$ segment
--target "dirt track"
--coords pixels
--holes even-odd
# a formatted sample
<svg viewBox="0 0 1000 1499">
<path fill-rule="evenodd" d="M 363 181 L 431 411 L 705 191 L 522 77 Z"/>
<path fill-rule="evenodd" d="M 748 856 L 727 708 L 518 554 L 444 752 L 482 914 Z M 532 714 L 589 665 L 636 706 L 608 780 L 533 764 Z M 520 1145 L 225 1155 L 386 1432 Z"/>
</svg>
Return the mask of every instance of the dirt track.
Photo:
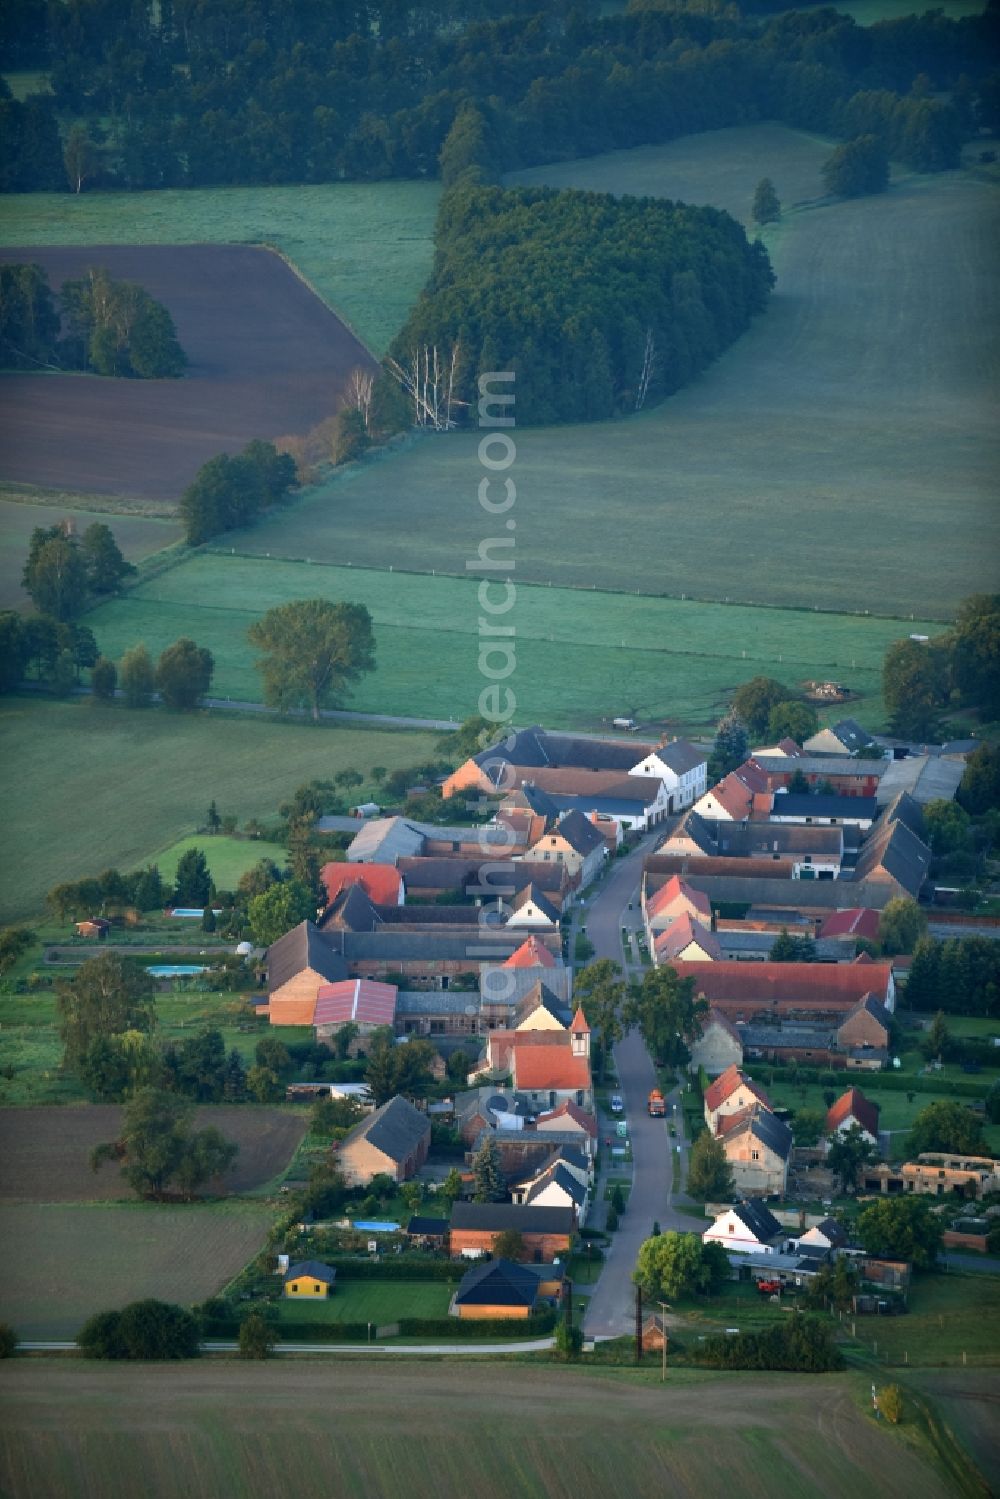
<svg viewBox="0 0 1000 1499">
<path fill-rule="evenodd" d="M 116 1104 L 75 1107 L 57 1106 L 0 1110 L 0 1202 L 55 1203 L 129 1199 L 133 1195 L 112 1163 L 92 1173 L 88 1156 L 95 1145 L 115 1138 L 120 1126 L 121 1110 Z M 305 1116 L 264 1107 L 217 1105 L 196 1111 L 195 1127 L 216 1126 L 225 1137 L 241 1145 L 234 1169 L 224 1179 L 228 1191 L 247 1191 L 267 1181 L 286 1166 L 305 1131 Z"/>
<path fill-rule="evenodd" d="M 250 440 L 304 432 L 336 411 L 346 376 L 357 366 L 375 367 L 365 348 L 275 253 L 251 246 L 0 248 L 0 261 L 29 261 L 44 266 L 54 289 L 93 266 L 106 267 L 114 277 L 137 282 L 169 308 L 190 364 L 184 379 L 159 381 L 112 380 L 98 377 L 12 374 L 0 376 L 0 478 L 54 489 L 176 499 L 202 463 L 219 452 L 235 452 Z"/>
</svg>

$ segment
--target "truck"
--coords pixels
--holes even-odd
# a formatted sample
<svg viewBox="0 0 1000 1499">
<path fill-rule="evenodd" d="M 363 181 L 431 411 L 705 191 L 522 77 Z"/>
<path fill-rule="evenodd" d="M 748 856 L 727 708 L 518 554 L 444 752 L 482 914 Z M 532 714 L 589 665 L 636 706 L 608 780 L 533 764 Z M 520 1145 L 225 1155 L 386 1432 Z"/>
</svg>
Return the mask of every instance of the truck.
<svg viewBox="0 0 1000 1499">
<path fill-rule="evenodd" d="M 617 729 L 629 732 L 637 732 L 639 725 L 632 717 L 619 716 L 612 719 L 612 726 Z"/>
<path fill-rule="evenodd" d="M 664 1097 L 662 1093 L 659 1089 L 654 1089 L 648 1094 L 647 1106 L 649 1117 L 665 1117 L 666 1111 L 666 1106 Z"/>
</svg>

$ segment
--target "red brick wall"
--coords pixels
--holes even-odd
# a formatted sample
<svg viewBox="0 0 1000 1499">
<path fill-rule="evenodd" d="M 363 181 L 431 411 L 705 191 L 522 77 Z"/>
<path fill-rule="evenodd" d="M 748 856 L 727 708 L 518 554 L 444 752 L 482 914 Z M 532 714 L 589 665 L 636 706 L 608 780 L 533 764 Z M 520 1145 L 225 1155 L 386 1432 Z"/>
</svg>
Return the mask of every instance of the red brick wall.
<svg viewBox="0 0 1000 1499">
<path fill-rule="evenodd" d="M 558 1255 L 564 1255 L 569 1249 L 569 1234 L 537 1234 L 521 1230 L 525 1248 L 522 1259 L 529 1262 L 535 1259 L 536 1252 L 540 1250 L 542 1260 L 549 1263 Z M 494 1242 L 500 1231 L 493 1232 L 468 1230 L 457 1230 L 452 1228 L 450 1235 L 450 1254 L 456 1258 L 466 1249 L 476 1249 L 492 1252 Z"/>
</svg>

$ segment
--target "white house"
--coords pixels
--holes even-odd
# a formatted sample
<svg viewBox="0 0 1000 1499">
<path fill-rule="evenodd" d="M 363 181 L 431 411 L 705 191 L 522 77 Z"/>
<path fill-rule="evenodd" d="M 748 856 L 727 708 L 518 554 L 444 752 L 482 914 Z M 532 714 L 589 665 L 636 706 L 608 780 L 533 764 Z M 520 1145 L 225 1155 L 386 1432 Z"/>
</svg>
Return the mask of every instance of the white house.
<svg viewBox="0 0 1000 1499">
<path fill-rule="evenodd" d="M 512 1191 L 512 1198 L 515 1203 L 537 1207 L 572 1207 L 577 1227 L 583 1226 L 589 1205 L 589 1182 L 580 1179 L 579 1173 L 572 1171 L 564 1161 L 557 1161 L 546 1168 L 534 1178 L 515 1187 Z"/>
<path fill-rule="evenodd" d="M 729 1066 L 709 1085 L 704 1094 L 704 1115 L 707 1127 L 714 1134 L 719 1134 L 719 1120 L 759 1104 L 769 1112 L 772 1106 L 766 1092 L 747 1077 L 735 1066 Z"/>
<path fill-rule="evenodd" d="M 760 1202 L 744 1200 L 719 1215 L 703 1236 L 705 1241 L 719 1243 L 728 1251 L 741 1253 L 770 1254 L 782 1253 L 786 1245 L 788 1235 L 767 1207 Z"/>
<path fill-rule="evenodd" d="M 686 740 L 676 739 L 669 744 L 661 745 L 646 754 L 644 758 L 629 771 L 629 775 L 658 777 L 662 780 L 669 800 L 669 811 L 673 813 L 691 806 L 705 792 L 707 785 L 707 754 Z"/>
</svg>

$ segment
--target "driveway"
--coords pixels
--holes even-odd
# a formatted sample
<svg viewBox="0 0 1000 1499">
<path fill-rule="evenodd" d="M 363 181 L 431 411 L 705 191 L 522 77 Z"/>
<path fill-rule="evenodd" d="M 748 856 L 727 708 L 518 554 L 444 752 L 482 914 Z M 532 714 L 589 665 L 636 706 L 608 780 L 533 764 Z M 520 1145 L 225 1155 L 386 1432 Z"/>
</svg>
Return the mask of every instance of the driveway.
<svg viewBox="0 0 1000 1499">
<path fill-rule="evenodd" d="M 662 1230 L 675 1229 L 689 1231 L 697 1228 L 697 1221 L 677 1211 L 673 1204 L 671 1147 L 681 1146 L 682 1178 L 687 1165 L 679 1087 L 668 1096 L 668 1120 L 650 1118 L 646 1112 L 648 1095 L 657 1082 L 652 1062 L 639 1033 L 633 1029 L 617 1046 L 614 1053 L 632 1146 L 633 1182 L 627 1209 L 610 1244 L 601 1276 L 589 1300 L 583 1325 L 586 1337 L 616 1337 L 634 1330 L 635 1289 L 631 1278 L 641 1244 L 658 1221 Z M 638 892 L 643 858 L 662 834 L 663 830 L 643 841 L 630 856 L 617 862 L 586 909 L 587 932 L 598 957 L 607 957 L 623 964 L 621 926 L 634 927 L 639 923 Z M 672 1141 L 668 1129 L 669 1117 L 676 1120 L 677 1136 Z M 679 1192 L 675 1198 L 679 1205 L 687 1200 Z"/>
</svg>

